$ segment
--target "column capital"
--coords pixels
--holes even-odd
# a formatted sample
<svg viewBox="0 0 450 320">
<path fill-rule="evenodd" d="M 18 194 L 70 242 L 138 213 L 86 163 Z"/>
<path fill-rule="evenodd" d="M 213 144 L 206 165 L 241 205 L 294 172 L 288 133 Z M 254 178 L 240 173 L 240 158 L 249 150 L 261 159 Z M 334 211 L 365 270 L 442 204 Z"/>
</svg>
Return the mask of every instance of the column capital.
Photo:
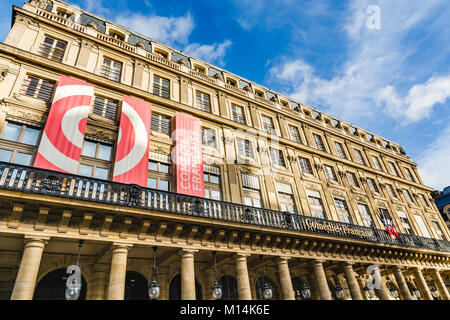
<svg viewBox="0 0 450 320">
<path fill-rule="evenodd" d="M 131 248 L 133 245 L 134 244 L 118 242 L 113 242 L 111 245 L 111 249 L 114 253 L 115 252 L 123 250 L 126 250 L 127 253 Z"/>
<path fill-rule="evenodd" d="M 280 256 L 278 257 L 277 258 L 277 262 L 286 261 L 290 260 L 292 257 L 286 256 Z"/>
<path fill-rule="evenodd" d="M 195 254 L 199 252 L 199 250 L 191 249 L 186 249 L 182 248 L 178 250 L 178 254 L 181 256 L 190 255 L 194 256 Z"/>
<path fill-rule="evenodd" d="M 252 255 L 248 253 L 236 253 L 233 255 L 235 259 L 242 258 L 246 258 Z"/>
<path fill-rule="evenodd" d="M 24 248 L 33 247 L 45 248 L 45 247 L 50 239 L 50 237 L 45 237 L 35 236 L 25 235 L 24 238 Z"/>
</svg>

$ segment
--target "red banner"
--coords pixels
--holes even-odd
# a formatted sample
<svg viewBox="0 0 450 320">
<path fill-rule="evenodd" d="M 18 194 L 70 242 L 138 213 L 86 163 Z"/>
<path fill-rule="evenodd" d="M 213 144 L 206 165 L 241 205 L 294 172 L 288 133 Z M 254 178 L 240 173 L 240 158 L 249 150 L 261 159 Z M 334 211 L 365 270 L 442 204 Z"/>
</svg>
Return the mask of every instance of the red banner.
<svg viewBox="0 0 450 320">
<path fill-rule="evenodd" d="M 202 148 L 200 120 L 183 113 L 177 112 L 175 120 L 175 156 L 174 163 L 176 167 L 177 179 L 177 193 L 201 197 L 205 197 L 203 169 Z"/>
<path fill-rule="evenodd" d="M 114 168 L 113 181 L 130 184 L 136 184 L 145 187 L 147 186 L 149 147 L 150 124 L 151 116 L 151 104 L 135 98 L 124 96 L 122 105 L 122 109 Z"/>
<path fill-rule="evenodd" d="M 38 149 L 34 164 L 35 167 L 76 174 L 77 173 L 86 126 L 89 111 L 94 89 L 93 85 L 86 83 L 82 81 L 61 75 L 58 81 L 54 97 Z"/>
</svg>

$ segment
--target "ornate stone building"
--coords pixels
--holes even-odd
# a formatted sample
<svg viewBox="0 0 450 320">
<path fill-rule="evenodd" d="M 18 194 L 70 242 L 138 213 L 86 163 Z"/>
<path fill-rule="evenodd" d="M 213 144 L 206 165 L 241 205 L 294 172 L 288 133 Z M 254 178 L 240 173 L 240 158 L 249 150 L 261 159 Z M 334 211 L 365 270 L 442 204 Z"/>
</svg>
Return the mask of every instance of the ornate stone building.
<svg viewBox="0 0 450 320">
<path fill-rule="evenodd" d="M 0 46 L 0 248 L 0 299 L 64 299 L 68 266 L 76 263 L 78 251 L 82 278 L 81 299 L 148 299 L 147 284 L 152 281 L 152 265 L 157 266 L 161 293 L 158 299 L 212 299 L 212 285 L 217 282 L 223 287 L 223 299 L 263 299 L 265 285 L 271 286 L 274 299 L 303 299 L 302 291 L 307 284 L 313 299 L 450 299 L 445 283 L 450 273 L 450 234 L 430 195 L 432 189 L 424 185 L 412 161 L 399 145 L 227 71 L 189 56 L 63 1 L 27 1 L 22 8 L 14 7 L 11 32 Z M 55 93 L 61 75 L 89 83 L 94 89 L 76 173 L 67 173 L 33 167 Z M 115 182 L 112 177 L 124 96 L 130 96 L 151 103 L 151 128 L 149 144 L 147 187 Z M 201 128 L 205 198 L 177 193 L 176 169 L 171 156 L 174 145 L 172 134 L 176 112 L 185 113 L 200 120 Z M 382 277 L 372 290 L 371 271 Z M 388 233 L 385 224 L 394 226 L 396 230 Z"/>
</svg>

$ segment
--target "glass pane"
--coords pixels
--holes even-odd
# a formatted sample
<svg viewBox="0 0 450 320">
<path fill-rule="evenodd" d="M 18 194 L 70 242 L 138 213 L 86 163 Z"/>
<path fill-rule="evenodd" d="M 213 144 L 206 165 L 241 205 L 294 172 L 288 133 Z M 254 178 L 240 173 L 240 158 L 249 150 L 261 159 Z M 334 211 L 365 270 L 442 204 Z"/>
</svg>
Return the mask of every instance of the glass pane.
<svg viewBox="0 0 450 320">
<path fill-rule="evenodd" d="M 84 165 L 80 164 L 79 171 L 78 170 L 78 175 L 90 177 L 92 176 L 92 171 L 93 167 L 91 166 Z"/>
<path fill-rule="evenodd" d="M 148 165 L 148 169 L 153 171 L 157 171 L 157 162 L 151 161 L 149 161 Z"/>
<path fill-rule="evenodd" d="M 261 207 L 261 203 L 260 199 L 253 199 L 254 208 L 255 207 L 261 208 L 262 206 Z"/>
<path fill-rule="evenodd" d="M 85 141 L 82 152 L 82 156 L 95 157 L 95 155 L 97 143 L 92 142 L 88 141 Z"/>
<path fill-rule="evenodd" d="M 40 132 L 40 130 L 26 127 L 24 134 L 21 141 L 22 143 L 32 145 L 36 145 Z"/>
<path fill-rule="evenodd" d="M 212 183 L 219 184 L 219 177 L 215 175 L 210 175 L 210 182 Z"/>
<path fill-rule="evenodd" d="M 208 174 L 204 174 L 204 182 L 208 182 L 209 180 L 209 175 Z"/>
<path fill-rule="evenodd" d="M 157 180 L 153 178 L 148 178 L 147 187 L 149 188 L 156 189 L 157 185 Z"/>
<path fill-rule="evenodd" d="M 6 162 L 10 162 L 11 157 L 12 155 L 12 151 L 8 150 L 0 149 L 0 161 Z"/>
<path fill-rule="evenodd" d="M 104 160 L 109 161 L 111 157 L 111 146 L 107 145 L 100 144 L 97 158 L 100 159 Z"/>
<path fill-rule="evenodd" d="M 108 170 L 103 168 L 98 168 L 98 166 L 95 170 L 95 174 L 94 177 L 98 179 L 101 179 L 106 180 L 108 177 Z"/>
<path fill-rule="evenodd" d="M 30 165 L 32 157 L 32 155 L 31 154 L 27 154 L 21 153 L 18 152 L 16 155 L 14 160 L 13 163 L 21 165 L 26 165 L 26 166 Z"/>
<path fill-rule="evenodd" d="M 218 191 L 212 190 L 211 193 L 211 199 L 217 200 L 221 200 L 221 193 Z"/>
<path fill-rule="evenodd" d="M 169 182 L 165 180 L 160 180 L 160 184 L 159 189 L 165 191 L 169 191 Z"/>
<path fill-rule="evenodd" d="M 248 206 L 252 206 L 253 205 L 252 200 L 252 199 L 248 197 L 244 197 L 244 204 Z"/>
<path fill-rule="evenodd" d="M 210 198 L 210 194 L 209 189 L 205 189 L 205 198 L 209 198 L 208 199 Z"/>
<path fill-rule="evenodd" d="M 7 123 L 3 133 L 2 138 L 3 139 L 14 141 L 17 141 L 19 137 L 20 132 L 22 127 L 21 125 L 17 125 L 12 123 Z"/>
<path fill-rule="evenodd" d="M 165 164 L 160 163 L 160 172 L 165 173 L 169 173 L 169 166 Z"/>
</svg>

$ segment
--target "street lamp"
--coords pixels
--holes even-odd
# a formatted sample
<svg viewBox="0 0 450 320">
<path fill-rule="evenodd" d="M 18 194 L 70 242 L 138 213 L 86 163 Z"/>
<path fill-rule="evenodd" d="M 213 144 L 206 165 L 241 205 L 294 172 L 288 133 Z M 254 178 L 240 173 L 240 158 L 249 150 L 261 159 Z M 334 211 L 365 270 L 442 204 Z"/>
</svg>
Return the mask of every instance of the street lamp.
<svg viewBox="0 0 450 320">
<path fill-rule="evenodd" d="M 434 287 L 433 286 L 430 290 L 432 295 L 435 299 L 439 299 L 440 295 L 439 291 Z"/>
<path fill-rule="evenodd" d="M 156 254 L 157 248 L 155 245 L 153 248 L 154 253 L 152 270 L 151 277 L 152 282 L 148 284 L 148 292 L 150 300 L 152 300 L 157 299 L 160 295 L 160 286 L 158 273 L 156 263 Z"/>
<path fill-rule="evenodd" d="M 222 285 L 217 281 L 216 281 L 212 287 L 212 294 L 214 299 L 218 300 L 222 298 L 223 291 L 222 290 Z M 216 260 L 216 253 L 217 252 L 213 251 L 214 263 L 214 271 L 215 277 L 217 280 L 217 275 Z"/>
<path fill-rule="evenodd" d="M 338 278 L 336 274 L 335 277 L 335 284 L 336 284 L 335 288 L 335 292 L 336 296 L 339 300 L 343 300 L 345 298 L 345 294 L 344 291 L 341 286 Z"/>
<path fill-rule="evenodd" d="M 301 282 L 300 293 L 302 297 L 302 298 L 306 300 L 311 298 L 311 292 L 310 288 L 307 284 L 305 280 L 304 276 L 302 272 L 300 263 L 299 262 L 299 267 L 301 279 L 302 283 Z"/>
<path fill-rule="evenodd" d="M 267 281 L 266 280 L 266 275 L 265 271 L 264 264 L 263 256 L 261 254 L 260 258 L 262 263 L 263 273 L 263 279 L 264 283 L 263 288 L 263 293 L 262 295 L 264 299 L 268 300 L 272 298 L 273 296 L 273 292 L 271 287 Z"/>
<path fill-rule="evenodd" d="M 367 280 L 365 284 L 364 288 L 363 288 L 367 295 L 370 300 L 371 298 L 371 300 L 375 298 L 375 293 L 374 295 L 373 289 L 368 286 L 368 281 L 370 280 Z"/>
<path fill-rule="evenodd" d="M 391 282 L 388 282 L 386 283 L 390 292 L 391 296 L 395 298 L 396 300 L 399 297 L 399 293 L 397 289 L 395 287 Z"/>
<path fill-rule="evenodd" d="M 77 300 L 80 296 L 82 284 L 81 279 L 81 270 L 79 266 L 79 262 L 80 252 L 83 242 L 83 240 L 79 240 L 78 248 L 78 254 L 77 259 L 75 265 L 70 265 L 65 272 L 71 275 L 67 279 L 66 283 L 65 298 L 67 300 Z"/>
</svg>

